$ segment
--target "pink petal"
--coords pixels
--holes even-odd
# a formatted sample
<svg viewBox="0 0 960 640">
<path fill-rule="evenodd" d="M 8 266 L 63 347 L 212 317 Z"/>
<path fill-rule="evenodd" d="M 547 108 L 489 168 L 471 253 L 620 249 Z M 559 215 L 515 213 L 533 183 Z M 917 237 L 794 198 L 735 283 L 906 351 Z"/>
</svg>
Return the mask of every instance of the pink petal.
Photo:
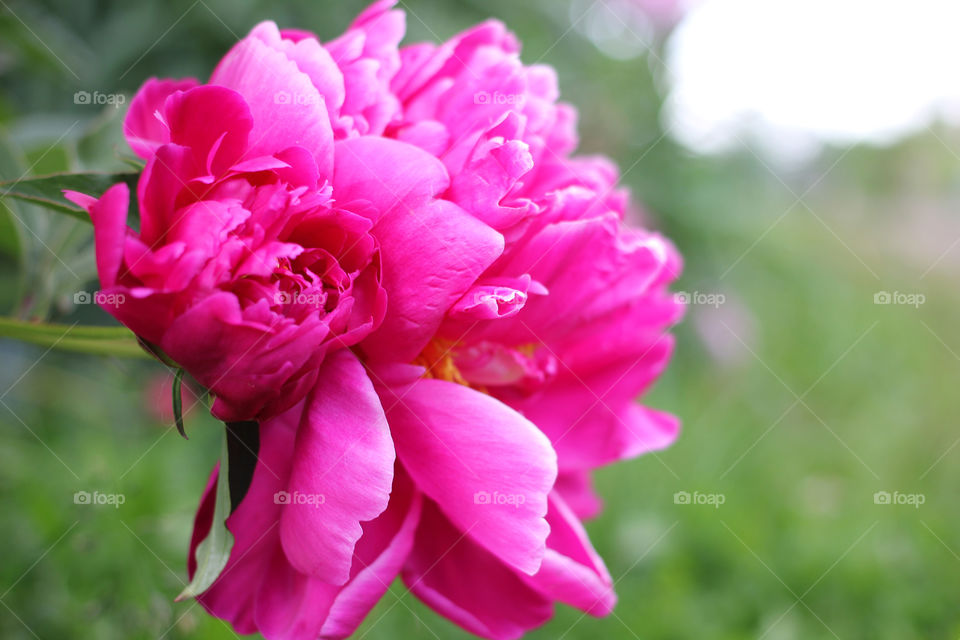
<svg viewBox="0 0 960 640">
<path fill-rule="evenodd" d="M 553 615 L 553 607 L 551 601 L 526 584 L 520 575 L 502 563 L 457 527 L 453 525 L 433 502 L 427 501 L 424 506 L 415 544 L 402 575 L 405 583 L 412 593 L 436 611 L 473 634 L 494 640 L 515 640 L 531 629 L 540 626 Z"/>
<path fill-rule="evenodd" d="M 164 106 L 171 142 L 191 149 L 194 155 L 196 173 L 193 177 L 209 175 L 221 176 L 243 156 L 253 124 L 250 109 L 242 96 L 235 91 L 220 86 L 204 85 L 185 92 L 179 92 L 170 96 Z"/>
<path fill-rule="evenodd" d="M 539 568 L 549 528 L 544 519 L 547 495 L 556 477 L 556 458 L 548 441 L 535 425 L 492 397 L 459 384 L 433 379 L 421 379 L 408 386 L 380 390 L 399 457 L 420 490 L 433 499 L 456 526 L 504 562 L 532 575 Z"/>
<path fill-rule="evenodd" d="M 255 37 L 248 37 L 237 44 L 222 60 L 211 77 L 211 83 L 231 88 L 240 93 L 247 101 L 254 119 L 254 125 L 249 137 L 247 156 L 270 155 L 292 146 L 301 146 L 313 152 L 322 176 L 330 176 L 333 160 L 333 135 L 324 99 L 307 74 L 299 70 L 296 63 Z"/>
<path fill-rule="evenodd" d="M 337 587 L 312 578 L 297 571 L 286 561 L 282 549 L 277 545 L 272 559 L 266 566 L 256 597 L 253 614 L 257 629 L 267 640 L 316 640 L 337 591 Z"/>
<path fill-rule="evenodd" d="M 570 471 L 559 473 L 554 489 L 570 508 L 574 515 L 582 520 L 593 518 L 599 514 L 603 507 L 603 503 L 593 489 L 592 482 L 588 471 Z"/>
<path fill-rule="evenodd" d="M 518 278 L 485 278 L 477 282 L 452 308 L 449 313 L 451 319 L 471 323 L 482 320 L 494 320 L 514 316 L 524 307 L 530 295 L 546 295 L 549 291 L 539 283 L 532 280 L 527 273 Z"/>
<path fill-rule="evenodd" d="M 392 473 L 395 456 L 388 426 L 378 398 L 363 366 L 350 350 L 340 350 L 327 356 L 298 432 L 294 461 L 288 490 L 293 498 L 284 509 L 281 524 L 281 540 L 288 560 L 298 571 L 333 584 L 344 584 L 349 578 L 354 547 L 363 532 L 360 522 L 374 519 L 387 507 L 392 481 Z M 296 503 L 297 494 L 316 498 L 312 503 Z"/>
<path fill-rule="evenodd" d="M 311 318 L 300 323 L 278 316 L 257 317 L 259 310 L 269 314 L 266 301 L 242 309 L 235 295 L 221 291 L 208 296 L 175 318 L 159 342 L 159 346 L 173 359 L 192 373 L 197 380 L 217 395 L 212 413 L 221 420 L 245 420 L 255 418 L 268 407 L 270 415 L 283 410 L 300 400 L 285 385 L 302 372 L 310 388 L 324 354 L 323 345 L 329 330 L 320 318 Z"/>
<path fill-rule="evenodd" d="M 410 480 L 398 464 L 389 506 L 377 519 L 363 524 L 363 534 L 356 546 L 350 580 L 339 592 L 329 612 L 328 617 L 321 630 L 322 638 L 345 638 L 354 632 L 366 615 L 386 592 L 389 586 L 399 573 L 412 548 L 423 501 L 422 495 L 414 489 Z"/>
<path fill-rule="evenodd" d="M 339 205 L 348 209 L 351 202 L 358 201 L 370 203 L 377 212 L 377 220 L 397 209 L 404 215 L 410 214 L 446 190 L 449 184 L 449 178 L 443 164 L 434 157 L 416 146 L 381 137 L 364 136 L 336 142 L 336 165 L 333 179 L 334 195 Z"/>
<path fill-rule="evenodd" d="M 509 403 L 538 425 L 550 439 L 558 453 L 561 470 L 587 469 L 668 447 L 679 433 L 679 423 L 676 418 L 638 405 L 636 400 L 664 370 L 672 353 L 673 337 L 664 333 L 668 326 L 663 322 L 676 314 L 674 301 L 647 297 L 569 333 L 566 339 L 551 346 L 551 352 L 558 358 L 557 373 L 541 391 L 531 396 L 510 398 Z"/>
<path fill-rule="evenodd" d="M 446 128 L 442 123 L 432 120 L 426 120 L 407 125 L 397 130 L 396 139 L 414 145 L 438 157 L 442 156 L 450 144 L 450 136 Z"/>
<path fill-rule="evenodd" d="M 274 22 L 267 21 L 259 24 L 250 32 L 249 37 L 259 39 L 269 46 L 280 51 L 297 64 L 298 69 L 307 75 L 324 99 L 327 108 L 332 115 L 338 113 L 344 101 L 344 80 L 343 75 L 330 53 L 321 45 L 316 36 L 308 32 L 289 30 L 280 31 Z"/>
<path fill-rule="evenodd" d="M 176 216 L 176 203 L 178 195 L 186 188 L 185 181 L 189 179 L 193 165 L 191 149 L 179 145 L 167 144 L 157 148 L 155 155 L 149 159 L 138 183 L 138 201 L 140 205 L 140 240 L 148 247 L 156 249 L 163 242 L 164 235 Z"/>
<path fill-rule="evenodd" d="M 126 184 L 120 182 L 110 187 L 99 200 L 94 200 L 88 196 L 72 191 L 64 191 L 65 197 L 88 210 L 94 229 L 97 268 L 102 288 L 112 287 L 116 284 L 123 258 L 125 240 L 127 231 L 126 223 L 129 199 L 129 190 Z"/>
<path fill-rule="evenodd" d="M 512 338 L 551 342 L 556 336 L 565 336 L 574 328 L 597 316 L 601 316 L 630 303 L 647 293 L 659 282 L 670 263 L 670 248 L 659 236 L 632 237 L 622 231 L 618 217 L 612 212 L 598 218 L 560 222 L 549 225 L 497 267 L 499 274 L 515 276 L 528 273 L 550 291 L 550 295 L 530 300 L 523 314 L 514 321 L 499 323 L 500 329 Z"/>
<path fill-rule="evenodd" d="M 435 333 L 448 310 L 496 259 L 503 250 L 503 237 L 450 202 L 438 200 L 413 212 L 397 210 L 381 219 L 372 231 L 380 242 L 383 268 L 382 284 L 387 294 L 388 306 L 382 325 L 360 344 L 370 360 L 408 362 L 416 357 Z"/>
<path fill-rule="evenodd" d="M 612 579 L 602 559 L 593 548 L 585 531 L 577 518 L 559 495 L 555 492 L 550 495 L 550 508 L 547 519 L 552 531 L 547 541 L 547 550 L 540 571 L 533 576 L 525 578 L 528 583 L 549 598 L 558 600 L 592 615 L 605 616 L 613 610 L 616 600 Z"/>
<path fill-rule="evenodd" d="M 162 109 L 168 96 L 178 91 L 185 91 L 194 87 L 199 83 L 196 79 L 190 78 L 179 80 L 150 78 L 141 87 L 132 100 L 123 125 L 123 131 L 128 143 L 135 153 L 142 158 L 148 159 L 160 145 L 170 142 L 170 134 L 166 123 L 161 120 L 163 113 Z"/>
</svg>

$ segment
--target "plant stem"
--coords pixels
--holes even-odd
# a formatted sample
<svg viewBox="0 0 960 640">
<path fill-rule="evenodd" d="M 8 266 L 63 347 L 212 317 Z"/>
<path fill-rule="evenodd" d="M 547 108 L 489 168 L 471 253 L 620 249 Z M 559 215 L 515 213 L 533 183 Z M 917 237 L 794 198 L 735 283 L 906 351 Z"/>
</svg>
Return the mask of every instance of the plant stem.
<svg viewBox="0 0 960 640">
<path fill-rule="evenodd" d="M 10 338 L 43 346 L 93 355 L 110 355 L 126 357 L 151 358 L 138 344 L 134 335 L 124 327 L 105 327 L 26 322 L 9 318 L 0 318 L 0 337 Z"/>
</svg>

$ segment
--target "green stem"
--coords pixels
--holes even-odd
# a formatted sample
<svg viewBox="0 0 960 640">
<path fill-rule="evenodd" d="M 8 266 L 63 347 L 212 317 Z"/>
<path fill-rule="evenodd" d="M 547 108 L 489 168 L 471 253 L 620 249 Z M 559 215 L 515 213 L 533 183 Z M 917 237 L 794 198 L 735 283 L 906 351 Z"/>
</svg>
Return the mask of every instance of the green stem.
<svg viewBox="0 0 960 640">
<path fill-rule="evenodd" d="M 43 346 L 95 355 L 110 355 L 126 357 L 147 358 L 152 357 L 143 351 L 130 331 L 122 327 L 104 327 L 26 322 L 8 318 L 0 318 L 0 337 L 10 338 Z"/>
</svg>

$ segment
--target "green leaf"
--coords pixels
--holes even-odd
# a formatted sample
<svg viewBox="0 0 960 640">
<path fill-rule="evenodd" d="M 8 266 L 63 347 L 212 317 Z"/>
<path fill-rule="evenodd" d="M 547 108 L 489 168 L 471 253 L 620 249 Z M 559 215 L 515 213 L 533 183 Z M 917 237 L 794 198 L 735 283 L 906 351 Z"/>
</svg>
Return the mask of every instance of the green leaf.
<svg viewBox="0 0 960 640">
<path fill-rule="evenodd" d="M 172 399 L 175 422 L 178 431 L 183 438 L 189 440 L 185 432 L 182 411 L 182 380 L 184 372 L 182 368 L 177 370 L 172 386 Z"/>
<path fill-rule="evenodd" d="M 43 346 L 95 355 L 110 355 L 128 357 L 146 358 L 150 357 L 139 345 L 134 334 L 124 327 L 101 327 L 30 322 L 21 321 L 8 318 L 0 318 L 0 337 L 10 338 Z"/>
<path fill-rule="evenodd" d="M 227 435 L 225 430 L 221 453 L 221 460 L 217 480 L 214 511 L 210 530 L 206 538 L 197 545 L 196 552 L 197 568 L 191 581 L 174 600 L 179 601 L 202 594 L 215 582 L 227 564 L 235 540 L 226 526 L 226 520 L 231 510 Z"/>
<path fill-rule="evenodd" d="M 70 215 L 86 222 L 90 221 L 86 212 L 64 198 L 62 191 L 66 189 L 80 192 L 97 198 L 111 186 L 119 182 L 126 182 L 134 193 L 139 174 L 134 172 L 124 173 L 108 173 L 88 172 L 86 173 L 59 173 L 0 182 L 0 197 L 14 198 L 42 206 L 52 210 Z M 136 198 L 130 198 L 132 203 Z"/>
</svg>

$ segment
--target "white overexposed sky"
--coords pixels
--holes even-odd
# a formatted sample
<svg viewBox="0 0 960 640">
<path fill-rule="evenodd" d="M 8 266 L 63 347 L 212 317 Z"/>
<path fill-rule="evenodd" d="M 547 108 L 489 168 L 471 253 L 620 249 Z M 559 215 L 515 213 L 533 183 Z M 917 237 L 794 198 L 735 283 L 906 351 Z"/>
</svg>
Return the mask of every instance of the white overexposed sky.
<svg viewBox="0 0 960 640">
<path fill-rule="evenodd" d="M 860 142 L 885 144 L 925 128 L 939 116 L 960 122 L 960 0 L 705 0 L 692 7 L 669 40 L 665 62 L 671 82 L 665 118 L 673 136 L 695 151 L 710 153 L 737 147 L 743 138 L 775 155 L 802 157 L 816 151 L 822 142 L 845 144 Z"/>
</svg>

